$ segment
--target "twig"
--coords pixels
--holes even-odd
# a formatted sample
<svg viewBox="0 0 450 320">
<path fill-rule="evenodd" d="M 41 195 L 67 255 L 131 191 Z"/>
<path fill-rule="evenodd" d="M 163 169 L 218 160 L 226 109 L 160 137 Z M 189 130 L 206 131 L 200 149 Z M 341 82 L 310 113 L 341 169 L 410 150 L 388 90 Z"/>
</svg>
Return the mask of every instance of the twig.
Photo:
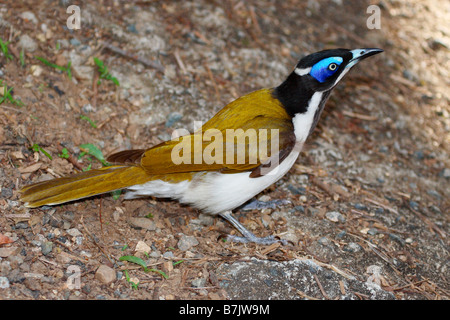
<svg viewBox="0 0 450 320">
<path fill-rule="evenodd" d="M 399 287 L 392 288 L 391 286 L 391 290 L 395 291 L 404 289 L 408 287 L 417 285 L 429 280 L 430 279 L 424 279 L 416 282 L 410 283 L 400 287 Z"/>
<path fill-rule="evenodd" d="M 323 288 L 316 274 L 313 274 L 314 277 L 316 282 L 317 283 L 322 294 L 325 298 L 325 299 L 330 300 L 330 299 Z"/>
<path fill-rule="evenodd" d="M 104 42 L 106 43 L 103 43 L 103 47 L 123 56 L 141 63 L 148 67 L 155 69 L 160 72 L 163 73 L 165 72 L 165 68 L 160 64 L 156 62 L 154 62 L 140 56 L 131 54 L 109 43 Z"/>
<path fill-rule="evenodd" d="M 70 153 L 67 159 L 72 165 L 80 171 L 84 170 L 83 169 L 82 165 L 79 163 L 78 163 L 77 159 L 75 159 Z M 57 145 L 58 152 L 62 153 L 63 148 L 60 144 Z"/>
<path fill-rule="evenodd" d="M 204 66 L 212 83 L 215 90 L 216 99 L 219 101 L 220 101 L 220 93 L 218 87 L 211 70 L 208 65 L 206 61 L 204 65 Z"/>
<path fill-rule="evenodd" d="M 26 112 L 15 108 L 14 108 L 2 105 L 0 105 L 0 107 L 4 108 L 5 109 L 10 110 L 21 113 L 25 113 Z"/>
<path fill-rule="evenodd" d="M 348 199 L 351 195 L 340 186 L 335 184 L 330 184 L 318 179 L 314 178 L 313 177 L 312 182 L 332 196 L 336 194 L 341 195 L 344 199 Z"/>
<path fill-rule="evenodd" d="M 368 198 L 365 199 L 366 201 L 379 206 L 393 213 L 398 215 L 398 211 L 386 205 L 372 199 Z"/>
<path fill-rule="evenodd" d="M 320 299 L 313 297 L 309 296 L 305 293 L 297 289 L 297 293 L 303 298 L 306 298 L 312 300 L 320 300 Z"/>
<path fill-rule="evenodd" d="M 105 250 L 105 249 L 100 246 L 97 242 L 95 238 L 87 228 L 84 223 L 83 219 L 83 215 L 80 220 L 81 223 L 83 227 L 87 234 L 91 237 L 92 241 L 106 257 L 110 262 L 113 266 L 114 264 L 114 260 L 113 262 L 109 255 Z"/>
<path fill-rule="evenodd" d="M 354 113 L 355 112 L 345 111 L 345 109 L 342 113 L 346 116 L 363 120 L 369 121 L 373 121 L 378 120 L 378 117 L 374 116 L 370 116 L 362 114 Z"/>
<path fill-rule="evenodd" d="M 183 74 L 187 74 L 188 73 L 186 68 L 184 64 L 179 55 L 178 50 L 175 50 L 174 52 L 174 56 L 180 68 L 181 69 Z"/>
<path fill-rule="evenodd" d="M 92 99 L 92 105 L 95 111 L 97 104 L 98 90 L 99 72 L 95 70 L 92 85 L 93 96 Z"/>
</svg>

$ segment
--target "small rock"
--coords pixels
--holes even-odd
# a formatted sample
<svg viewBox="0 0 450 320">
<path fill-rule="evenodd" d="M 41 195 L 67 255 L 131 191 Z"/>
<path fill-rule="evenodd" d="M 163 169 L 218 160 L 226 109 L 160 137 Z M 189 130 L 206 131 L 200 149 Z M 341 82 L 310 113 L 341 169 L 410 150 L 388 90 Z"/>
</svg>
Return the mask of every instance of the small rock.
<svg viewBox="0 0 450 320">
<path fill-rule="evenodd" d="M 87 104 L 82 107 L 82 111 L 85 113 L 89 113 L 95 111 L 96 111 L 90 103 Z"/>
<path fill-rule="evenodd" d="M 362 248 L 359 244 L 352 242 L 348 243 L 343 249 L 345 251 L 354 253 L 359 252 Z"/>
<path fill-rule="evenodd" d="M 163 256 L 164 258 L 169 259 L 174 258 L 174 255 L 172 251 L 168 251 L 164 253 Z"/>
<path fill-rule="evenodd" d="M 403 72 L 403 77 L 411 81 L 416 82 L 418 79 L 417 75 L 412 71 L 408 69 L 405 69 Z"/>
<path fill-rule="evenodd" d="M 67 253 L 63 251 L 57 255 L 56 256 L 56 261 L 59 263 L 64 265 L 70 263 L 70 262 L 72 259 L 72 257 Z"/>
<path fill-rule="evenodd" d="M 395 234 L 391 233 L 389 233 L 389 238 L 395 241 L 401 245 L 405 245 L 405 240 L 403 239 L 399 236 Z"/>
<path fill-rule="evenodd" d="M 262 202 L 267 202 L 271 200 L 270 196 L 266 195 L 263 195 L 259 197 L 258 200 Z"/>
<path fill-rule="evenodd" d="M 422 150 L 418 150 L 414 152 L 414 154 L 415 158 L 419 160 L 423 160 L 425 157 L 424 152 Z"/>
<path fill-rule="evenodd" d="M 410 202 L 409 200 L 409 204 L 412 209 L 417 210 L 419 209 L 419 204 L 416 202 L 411 200 Z"/>
<path fill-rule="evenodd" d="M 101 265 L 97 270 L 95 274 L 95 278 L 104 284 L 109 284 L 116 280 L 116 274 L 115 270 L 106 265 Z"/>
<path fill-rule="evenodd" d="M 8 278 L 4 277 L 0 277 L 0 289 L 6 289 L 10 287 Z"/>
<path fill-rule="evenodd" d="M 436 214 L 440 214 L 442 213 L 440 209 L 436 206 L 434 205 L 432 205 L 428 208 Z"/>
<path fill-rule="evenodd" d="M 34 52 L 38 47 L 38 46 L 35 40 L 34 40 L 29 36 L 25 34 L 21 36 L 19 40 L 19 46 L 28 52 Z"/>
<path fill-rule="evenodd" d="M 321 237 L 318 241 L 319 244 L 326 246 L 328 246 L 332 244 L 330 240 L 331 239 L 329 239 L 326 237 Z"/>
<path fill-rule="evenodd" d="M 427 192 L 429 195 L 434 197 L 438 199 L 441 199 L 441 195 L 435 190 L 434 189 L 431 189 L 427 190 Z"/>
<path fill-rule="evenodd" d="M 146 218 L 132 217 L 128 219 L 128 223 L 133 227 L 135 228 L 139 228 L 148 230 L 152 231 L 156 230 L 156 225 L 154 221 L 148 218 Z"/>
<path fill-rule="evenodd" d="M 27 20 L 33 22 L 31 23 L 37 24 L 38 22 L 38 21 L 34 13 L 30 11 L 26 11 L 22 13 L 21 12 L 20 16 L 23 20 Z"/>
<path fill-rule="evenodd" d="M 197 246 L 199 243 L 197 239 L 195 237 L 191 236 L 187 236 L 183 234 L 177 244 L 178 248 L 182 251 L 186 251 L 193 247 L 193 246 Z"/>
<path fill-rule="evenodd" d="M 196 279 L 191 282 L 193 288 L 194 287 L 196 288 L 205 287 L 206 281 L 206 279 L 204 278 L 199 278 L 197 279 Z"/>
<path fill-rule="evenodd" d="M 327 219 L 333 222 L 345 222 L 345 217 L 340 213 L 336 211 L 330 211 L 332 212 L 327 212 L 325 215 Z"/>
<path fill-rule="evenodd" d="M 43 255 L 47 255 L 48 254 L 52 251 L 53 247 L 53 242 L 47 241 L 42 243 L 41 244 L 41 251 Z"/>
<path fill-rule="evenodd" d="M 359 203 L 355 203 L 354 205 L 355 209 L 359 210 L 363 210 L 367 211 L 369 209 L 363 204 Z"/>
<path fill-rule="evenodd" d="M 171 127 L 176 123 L 180 121 L 182 119 L 183 115 L 177 112 L 172 112 L 174 113 L 169 114 L 167 120 L 165 124 L 166 127 Z"/>
<path fill-rule="evenodd" d="M 136 28 L 136 25 L 134 24 L 130 24 L 127 26 L 127 30 L 135 34 L 138 34 L 138 32 Z"/>
<path fill-rule="evenodd" d="M 151 250 L 150 246 L 148 246 L 145 242 L 141 241 L 139 241 L 136 246 L 135 251 L 138 252 L 149 253 Z"/>
<path fill-rule="evenodd" d="M 441 39 L 437 39 L 431 38 L 432 39 L 428 39 L 428 42 L 427 40 L 429 46 L 432 50 L 447 49 L 449 49 L 448 45 L 442 40 Z"/>
<path fill-rule="evenodd" d="M 82 43 L 78 40 L 79 39 L 73 38 L 69 40 L 70 44 L 74 46 L 78 46 Z"/>
<path fill-rule="evenodd" d="M 72 229 L 68 229 L 67 232 L 70 235 L 74 237 L 81 236 L 82 234 L 79 230 L 75 228 L 70 228 Z"/>
<path fill-rule="evenodd" d="M 287 188 L 292 194 L 297 195 L 305 195 L 306 193 L 306 189 L 302 187 L 297 187 L 290 184 L 289 185 L 288 183 Z"/>
<path fill-rule="evenodd" d="M 150 258 L 153 258 L 157 259 L 161 257 L 161 253 L 158 251 L 152 251 L 149 255 Z"/>
<path fill-rule="evenodd" d="M 2 198 L 8 198 L 12 197 L 13 193 L 13 189 L 12 188 L 2 187 L 1 192 L 0 194 Z"/>
<path fill-rule="evenodd" d="M 12 255 L 13 255 L 17 254 L 20 250 L 20 248 L 16 247 L 0 247 L 0 258 L 6 258 Z"/>
<path fill-rule="evenodd" d="M 450 169 L 448 168 L 444 168 L 440 173 L 441 176 L 445 178 L 450 178 Z"/>
<path fill-rule="evenodd" d="M 31 73 L 34 77 L 38 77 L 42 74 L 43 70 L 39 65 L 32 65 L 30 68 Z"/>
</svg>

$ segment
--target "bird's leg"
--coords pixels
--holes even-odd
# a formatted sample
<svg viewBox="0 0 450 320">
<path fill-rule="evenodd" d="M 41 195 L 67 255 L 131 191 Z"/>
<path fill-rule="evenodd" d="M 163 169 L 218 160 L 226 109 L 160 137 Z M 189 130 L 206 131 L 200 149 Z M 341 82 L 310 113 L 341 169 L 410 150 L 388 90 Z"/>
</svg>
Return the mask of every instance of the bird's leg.
<svg viewBox="0 0 450 320">
<path fill-rule="evenodd" d="M 246 243 L 253 242 L 262 245 L 269 245 L 278 242 L 283 243 L 281 244 L 285 245 L 289 243 L 285 240 L 276 239 L 274 236 L 262 237 L 258 237 L 248 230 L 236 219 L 232 216 L 231 211 L 225 211 L 219 215 L 226 220 L 236 228 L 242 235 L 242 236 L 227 235 L 227 239 L 233 242 Z"/>
</svg>

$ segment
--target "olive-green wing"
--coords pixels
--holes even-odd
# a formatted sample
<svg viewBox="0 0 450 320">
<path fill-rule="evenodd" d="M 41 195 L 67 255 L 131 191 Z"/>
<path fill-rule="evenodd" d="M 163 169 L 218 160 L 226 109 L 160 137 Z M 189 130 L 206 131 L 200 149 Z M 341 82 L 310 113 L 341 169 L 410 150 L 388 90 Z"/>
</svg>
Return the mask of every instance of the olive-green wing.
<svg viewBox="0 0 450 320">
<path fill-rule="evenodd" d="M 107 160 L 115 163 L 134 162 L 139 163 L 148 174 L 165 174 L 204 171 L 219 171 L 225 173 L 248 171 L 254 171 L 253 176 L 259 176 L 261 166 L 266 165 L 275 158 L 280 162 L 287 156 L 295 143 L 295 138 L 292 121 L 277 99 L 273 98 L 270 89 L 263 89 L 244 96 L 234 101 L 221 110 L 198 131 L 192 134 L 181 137 L 177 139 L 164 142 L 145 151 L 139 150 L 124 151 L 111 156 Z"/>
</svg>

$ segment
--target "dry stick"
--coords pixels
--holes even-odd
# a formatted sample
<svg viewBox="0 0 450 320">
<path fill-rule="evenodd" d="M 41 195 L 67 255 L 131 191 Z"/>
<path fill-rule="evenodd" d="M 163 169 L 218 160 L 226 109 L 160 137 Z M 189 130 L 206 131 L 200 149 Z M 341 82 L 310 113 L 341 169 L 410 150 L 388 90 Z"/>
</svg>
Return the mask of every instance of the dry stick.
<svg viewBox="0 0 450 320">
<path fill-rule="evenodd" d="M 316 274 L 313 274 L 314 277 L 316 282 L 317 283 L 322 294 L 325 298 L 325 299 L 330 300 L 330 299 L 326 293 L 319 280 Z"/>
<path fill-rule="evenodd" d="M 97 105 L 98 89 L 99 72 L 97 71 L 95 71 L 94 74 L 92 86 L 93 94 L 92 101 L 92 105 L 95 111 Z"/>
<path fill-rule="evenodd" d="M 26 111 L 24 111 L 10 107 L 2 105 L 0 105 L 0 107 L 8 110 L 14 111 L 20 113 L 26 113 Z"/>
<path fill-rule="evenodd" d="M 123 56 L 131 59 L 141 63 L 148 67 L 150 67 L 159 71 L 163 74 L 165 72 L 165 68 L 160 64 L 156 62 L 151 61 L 140 56 L 131 54 L 109 43 L 104 42 L 106 43 L 103 43 L 103 47 Z"/>
<path fill-rule="evenodd" d="M 113 262 L 109 255 L 97 242 L 95 238 L 87 228 L 84 223 L 83 219 L 83 215 L 80 220 L 81 223 L 86 232 L 90 237 L 92 240 L 92 241 L 106 257 L 110 262 L 113 266 L 114 264 L 114 260 Z"/>
<path fill-rule="evenodd" d="M 70 154 L 69 154 L 68 158 L 66 158 L 67 161 L 71 163 L 74 167 L 80 171 L 84 170 L 83 169 L 82 165 Z M 61 145 L 62 144 L 58 144 L 57 146 L 58 152 L 62 153 L 63 148 L 64 149 Z"/>
<path fill-rule="evenodd" d="M 179 53 L 178 50 L 175 50 L 174 53 L 173 53 L 176 60 L 180 68 L 181 69 L 183 74 L 188 74 L 187 70 L 180 56 L 179 57 Z"/>
<path fill-rule="evenodd" d="M 205 62 L 204 66 L 213 85 L 215 91 L 216 99 L 218 99 L 220 102 L 220 93 L 217 84 L 210 68 L 209 67 L 207 62 Z"/>
</svg>

